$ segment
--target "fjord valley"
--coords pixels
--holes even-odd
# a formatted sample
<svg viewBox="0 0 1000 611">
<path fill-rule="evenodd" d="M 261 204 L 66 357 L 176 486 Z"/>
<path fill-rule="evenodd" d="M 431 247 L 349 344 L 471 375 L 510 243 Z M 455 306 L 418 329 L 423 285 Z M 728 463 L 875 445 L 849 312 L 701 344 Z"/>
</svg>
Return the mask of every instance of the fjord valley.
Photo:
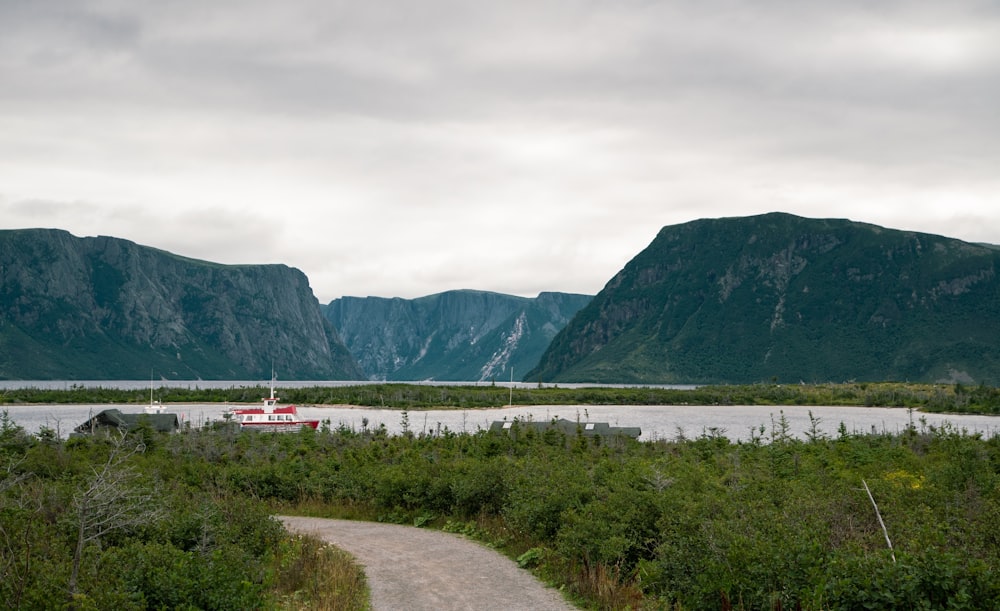
<svg viewBox="0 0 1000 611">
<path fill-rule="evenodd" d="M 59 230 L 11 230 L 0 232 L 0 379 L 92 379 L 261 380 L 276 370 L 284 380 L 486 381 L 515 377 L 528 383 L 715 384 L 862 382 L 899 381 L 977 385 L 1000 384 L 1000 284 L 997 247 L 837 219 L 813 219 L 774 213 L 742 218 L 704 219 L 662 228 L 652 243 L 624 265 L 596 296 L 548 292 L 529 298 L 472 290 L 449 291 L 415 299 L 345 297 L 320 306 L 303 272 L 283 265 L 223 265 L 191 259 L 110 237 L 78 238 Z"/>
<path fill-rule="evenodd" d="M 633 259 L 556 336 L 537 367 L 524 376 L 525 381 L 633 383 L 707 383 L 863 381 L 900 380 L 994 385 L 1000 382 L 1000 251 L 996 247 L 837 219 L 809 219 L 779 213 L 750 217 L 700 220 L 663 228 L 653 242 Z"/>
<path fill-rule="evenodd" d="M 146 379 L 150 371 L 185 379 L 261 379 L 276 367 L 284 379 L 471 375 L 498 358 L 519 369 L 531 359 L 499 348 L 553 335 L 522 387 L 383 383 L 282 389 L 285 401 L 398 408 L 403 433 L 326 422 L 291 433 L 242 431 L 221 422 L 165 434 L 141 424 L 119 436 L 62 436 L 48 426 L 29 433 L 0 411 L 0 599 L 14 608 L 230 609 L 366 608 L 363 575 L 326 545 L 289 536 L 272 516 L 282 513 L 372 520 L 443 529 L 486 541 L 570 596 L 580 607 L 596 609 L 858 609 L 862 608 L 997 609 L 1000 598 L 1000 439 L 933 422 L 912 411 L 904 429 L 826 432 L 818 409 L 803 437 L 796 436 L 779 406 L 880 405 L 936 410 L 998 413 L 996 248 L 851 222 L 776 215 L 706 220 L 666 228 L 594 297 L 541 294 L 536 301 L 465 291 L 416 300 L 346 299 L 322 309 L 301 272 L 284 266 L 227 266 L 192 260 L 113 238 L 77 238 L 57 230 L 0 231 L 0 378 Z M 407 410 L 446 406 L 462 409 L 532 403 L 584 407 L 652 403 L 776 406 L 773 419 L 734 442 L 718 426 L 648 441 L 529 426 L 470 432 L 410 425 Z M 146 402 L 149 393 L 77 386 L 62 390 L 24 389 L 0 393 L 0 402 Z M 160 388 L 162 401 L 249 402 L 260 398 L 263 388 Z M 573 380 L 627 385 L 575 388 Z M 687 389 L 653 387 L 657 383 L 698 383 Z M 329 584 L 334 563 L 345 576 Z"/>
<path fill-rule="evenodd" d="M 511 371 L 522 374 L 534 367 L 556 333 L 565 326 L 576 312 L 590 301 L 593 296 L 552 292 L 541 293 L 535 299 L 474 290 L 458 290 L 412 299 L 369 297 L 345 297 L 331 301 L 323 311 L 370 379 L 405 381 L 419 380 L 456 381 L 505 380 Z"/>
</svg>

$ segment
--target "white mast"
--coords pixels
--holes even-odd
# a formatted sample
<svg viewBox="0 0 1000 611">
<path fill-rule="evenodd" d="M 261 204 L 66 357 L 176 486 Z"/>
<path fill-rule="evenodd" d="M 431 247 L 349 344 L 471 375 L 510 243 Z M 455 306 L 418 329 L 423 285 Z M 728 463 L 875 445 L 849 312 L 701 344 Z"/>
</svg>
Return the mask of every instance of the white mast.
<svg viewBox="0 0 1000 611">
<path fill-rule="evenodd" d="M 512 407 L 512 403 L 513 383 L 513 368 L 511 365 L 510 372 L 510 391 L 509 402 L 508 407 Z"/>
</svg>

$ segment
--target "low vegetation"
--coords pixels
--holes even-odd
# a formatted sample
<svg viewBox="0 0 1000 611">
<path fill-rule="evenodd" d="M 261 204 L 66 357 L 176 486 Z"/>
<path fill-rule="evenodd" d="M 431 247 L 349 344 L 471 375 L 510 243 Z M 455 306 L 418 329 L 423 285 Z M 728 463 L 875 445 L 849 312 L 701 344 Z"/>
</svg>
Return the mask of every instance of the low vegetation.
<svg viewBox="0 0 1000 611">
<path fill-rule="evenodd" d="M 2 413 L 0 417 L 0 607 L 12 609 L 365 609 L 368 601 L 362 570 L 345 554 L 311 539 L 291 538 L 273 517 L 267 503 L 227 481 L 225 468 L 216 469 L 211 461 L 237 440 L 234 435 L 205 430 L 182 436 L 159 436 L 147 427 L 121 437 L 58 439 L 50 429 L 31 436 Z"/>
<path fill-rule="evenodd" d="M 564 388 L 556 386 L 518 387 L 512 390 L 504 384 L 447 386 L 396 383 L 362 384 L 334 387 L 320 386 L 278 389 L 283 400 L 301 404 L 326 405 L 346 404 L 376 408 L 411 409 L 450 408 L 462 409 L 500 407 L 513 403 L 517 405 L 771 405 L 908 407 L 930 412 L 999 414 L 1000 410 L 1000 388 L 985 385 L 893 383 L 808 384 L 790 385 L 768 384 L 707 386 L 677 388 L 640 386 L 618 387 L 601 386 Z M 0 391 L 0 404 L 141 404 L 149 402 L 149 391 L 72 385 L 64 389 L 23 388 Z M 153 391 L 158 401 L 166 402 L 257 402 L 271 390 L 260 386 L 235 386 L 228 388 L 160 388 Z"/>
<path fill-rule="evenodd" d="M 294 434 L 245 434 L 223 426 L 162 436 L 141 428 L 124 438 L 57 438 L 48 430 L 30 436 L 4 417 L 0 432 L 0 599 L 11 608 L 202 608 L 363 608 L 364 586 L 350 562 L 317 542 L 290 537 L 270 515 L 280 512 L 372 519 L 461 532 L 484 540 L 570 595 L 581 607 L 599 609 L 858 609 L 862 608 L 987 609 L 1000 605 L 1000 441 L 916 420 L 900 434 L 813 434 L 793 439 L 783 418 L 749 442 L 735 443 L 710 430 L 696 438 L 640 442 L 625 438 L 604 439 L 514 426 L 510 433 L 386 435 L 384 431 L 323 427 Z"/>
<path fill-rule="evenodd" d="M 369 609 L 368 591 L 362 569 L 348 553 L 312 537 L 299 536 L 282 543 L 273 562 L 278 567 L 273 588 L 275 608 L 285 611 L 364 611 Z"/>
</svg>

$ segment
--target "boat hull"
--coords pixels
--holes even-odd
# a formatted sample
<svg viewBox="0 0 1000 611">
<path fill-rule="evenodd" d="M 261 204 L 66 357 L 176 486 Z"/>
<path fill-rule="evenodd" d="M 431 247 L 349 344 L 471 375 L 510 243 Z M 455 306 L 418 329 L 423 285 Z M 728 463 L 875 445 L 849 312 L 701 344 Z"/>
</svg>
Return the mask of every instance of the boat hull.
<svg viewBox="0 0 1000 611">
<path fill-rule="evenodd" d="M 296 405 L 286 405 L 282 406 L 278 404 L 279 399 L 274 394 L 274 385 L 272 377 L 271 392 L 269 397 L 262 399 L 262 404 L 258 407 L 247 407 L 230 409 L 224 414 L 224 418 L 239 425 L 240 430 L 255 430 L 265 432 L 293 432 L 308 428 L 317 429 L 319 420 L 303 420 L 298 418 Z"/>
<path fill-rule="evenodd" d="M 295 432 L 307 428 L 317 429 L 318 425 L 318 421 L 304 421 L 300 422 L 240 422 L 240 430 L 251 430 L 265 432 Z"/>
</svg>

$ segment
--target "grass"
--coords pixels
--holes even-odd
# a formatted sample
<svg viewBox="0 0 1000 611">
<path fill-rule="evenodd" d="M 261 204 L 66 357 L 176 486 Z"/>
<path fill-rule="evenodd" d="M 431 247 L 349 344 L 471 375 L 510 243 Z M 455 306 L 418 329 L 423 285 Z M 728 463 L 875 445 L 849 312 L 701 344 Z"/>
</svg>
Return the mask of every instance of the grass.
<svg viewBox="0 0 1000 611">
<path fill-rule="evenodd" d="M 275 578 L 276 610 L 283 611 L 313 610 L 318 611 L 364 611 L 370 609 L 370 595 L 363 570 L 347 552 L 309 536 L 296 536 L 291 541 L 290 547 L 284 548 L 275 561 L 277 565 Z"/>
</svg>

